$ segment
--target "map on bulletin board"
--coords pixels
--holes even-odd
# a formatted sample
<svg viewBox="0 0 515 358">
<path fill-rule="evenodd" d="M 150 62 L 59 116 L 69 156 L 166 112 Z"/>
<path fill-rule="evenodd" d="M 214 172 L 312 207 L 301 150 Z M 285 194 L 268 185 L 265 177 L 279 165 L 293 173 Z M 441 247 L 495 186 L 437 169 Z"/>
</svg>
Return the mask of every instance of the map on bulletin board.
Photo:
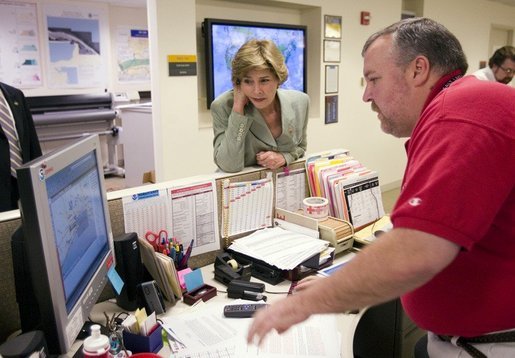
<svg viewBox="0 0 515 358">
<path fill-rule="evenodd" d="M 147 29 L 136 29 L 125 26 L 119 26 L 117 30 L 117 50 L 118 82 L 150 82 L 150 76 L 149 42 Z"/>
<path fill-rule="evenodd" d="M 39 45 L 39 36 L 36 4 L 32 3 L 17 2 L 0 0 L 0 81 L 19 88 L 30 88 L 42 86 L 41 71 L 41 57 Z"/>
<path fill-rule="evenodd" d="M 101 24 L 105 18 L 105 12 L 73 6 L 67 6 L 48 3 L 45 7 L 45 14 L 49 57 L 48 62 L 48 86 L 52 88 L 103 87 L 106 85 L 105 66 L 106 62 L 104 52 L 106 51 L 101 39 Z"/>
</svg>

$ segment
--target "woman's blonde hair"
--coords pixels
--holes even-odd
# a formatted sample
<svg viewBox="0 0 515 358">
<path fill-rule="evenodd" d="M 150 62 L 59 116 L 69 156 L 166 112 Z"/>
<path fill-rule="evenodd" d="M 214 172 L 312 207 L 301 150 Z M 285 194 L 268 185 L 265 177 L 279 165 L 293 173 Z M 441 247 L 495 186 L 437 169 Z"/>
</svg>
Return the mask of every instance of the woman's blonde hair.
<svg viewBox="0 0 515 358">
<path fill-rule="evenodd" d="M 249 72 L 253 70 L 270 70 L 277 78 L 280 84 L 284 83 L 287 79 L 288 75 L 288 70 L 285 64 L 284 58 L 281 52 L 272 40 L 257 40 L 253 39 L 248 41 L 242 45 L 235 55 L 232 61 L 232 82 L 235 84 L 239 84 L 244 76 Z"/>
</svg>

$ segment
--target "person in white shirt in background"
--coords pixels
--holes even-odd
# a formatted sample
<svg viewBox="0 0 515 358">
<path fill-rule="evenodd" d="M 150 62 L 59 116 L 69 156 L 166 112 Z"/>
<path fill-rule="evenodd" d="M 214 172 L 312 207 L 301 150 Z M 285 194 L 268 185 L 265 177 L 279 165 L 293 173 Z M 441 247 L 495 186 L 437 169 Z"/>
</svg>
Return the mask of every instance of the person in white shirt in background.
<svg viewBox="0 0 515 358">
<path fill-rule="evenodd" d="M 505 46 L 496 50 L 489 60 L 488 67 L 482 68 L 471 74 L 481 80 L 494 81 L 505 84 L 509 84 L 513 78 L 515 71 L 515 47 L 511 46 Z"/>
</svg>

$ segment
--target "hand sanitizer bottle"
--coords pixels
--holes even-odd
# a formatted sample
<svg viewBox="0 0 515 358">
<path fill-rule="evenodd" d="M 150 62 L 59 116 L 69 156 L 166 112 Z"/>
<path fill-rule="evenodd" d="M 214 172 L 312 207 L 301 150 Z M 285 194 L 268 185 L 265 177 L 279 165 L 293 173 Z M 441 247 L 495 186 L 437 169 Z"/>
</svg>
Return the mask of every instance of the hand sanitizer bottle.
<svg viewBox="0 0 515 358">
<path fill-rule="evenodd" d="M 100 325 L 91 325 L 91 335 L 84 340 L 83 347 L 83 351 L 84 357 L 89 358 L 109 358 L 111 357 L 109 352 L 110 348 L 110 344 L 109 339 L 107 336 L 101 334 L 100 329 Z"/>
</svg>

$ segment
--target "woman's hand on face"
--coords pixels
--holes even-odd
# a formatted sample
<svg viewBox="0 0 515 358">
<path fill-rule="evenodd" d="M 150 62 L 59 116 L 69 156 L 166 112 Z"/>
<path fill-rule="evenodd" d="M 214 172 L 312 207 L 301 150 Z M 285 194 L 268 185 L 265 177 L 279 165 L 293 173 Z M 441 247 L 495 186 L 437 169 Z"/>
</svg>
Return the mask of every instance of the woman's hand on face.
<svg viewBox="0 0 515 358">
<path fill-rule="evenodd" d="M 286 161 L 284 157 L 281 153 L 272 151 L 263 151 L 256 154 L 256 158 L 257 164 L 268 169 L 276 169 L 281 167 L 285 165 Z"/>
<path fill-rule="evenodd" d="M 244 114 L 244 109 L 245 105 L 249 102 L 248 98 L 243 92 L 240 85 L 234 85 L 233 92 L 234 92 L 234 96 L 233 111 L 242 115 Z"/>
</svg>

